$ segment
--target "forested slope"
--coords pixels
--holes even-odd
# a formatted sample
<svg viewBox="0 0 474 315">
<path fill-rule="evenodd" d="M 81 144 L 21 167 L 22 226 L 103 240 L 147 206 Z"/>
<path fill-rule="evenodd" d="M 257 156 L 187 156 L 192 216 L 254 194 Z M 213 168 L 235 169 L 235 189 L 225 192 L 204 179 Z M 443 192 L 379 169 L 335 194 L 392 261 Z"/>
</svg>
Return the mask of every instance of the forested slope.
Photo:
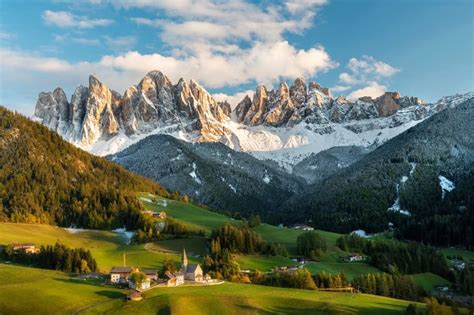
<svg viewBox="0 0 474 315">
<path fill-rule="evenodd" d="M 0 106 L 0 220 L 15 222 L 42 223 L 100 229 L 120 227 L 135 228 L 139 226 L 141 205 L 134 194 L 138 191 L 146 191 L 169 197 L 169 193 L 159 185 L 145 178 L 135 175 L 104 159 L 92 155 L 73 146 L 45 127 Z"/>
</svg>

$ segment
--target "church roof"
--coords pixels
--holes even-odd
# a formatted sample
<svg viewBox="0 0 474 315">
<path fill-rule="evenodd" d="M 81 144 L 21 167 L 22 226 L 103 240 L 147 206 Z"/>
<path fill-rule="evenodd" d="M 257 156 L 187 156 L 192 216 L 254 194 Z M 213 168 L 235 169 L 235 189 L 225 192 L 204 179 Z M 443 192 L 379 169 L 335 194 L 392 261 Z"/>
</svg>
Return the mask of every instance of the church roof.
<svg viewBox="0 0 474 315">
<path fill-rule="evenodd" d="M 200 268 L 200 265 L 198 264 L 189 264 L 187 268 L 187 271 L 185 272 L 190 273 L 194 273 L 199 265 Z"/>
</svg>

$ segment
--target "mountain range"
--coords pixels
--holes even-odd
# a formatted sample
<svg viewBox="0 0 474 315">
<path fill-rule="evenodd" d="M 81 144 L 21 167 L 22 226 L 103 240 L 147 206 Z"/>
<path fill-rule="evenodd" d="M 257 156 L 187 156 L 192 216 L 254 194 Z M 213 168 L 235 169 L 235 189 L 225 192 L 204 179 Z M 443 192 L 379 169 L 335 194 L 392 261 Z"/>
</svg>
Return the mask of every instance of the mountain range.
<svg viewBox="0 0 474 315">
<path fill-rule="evenodd" d="M 160 71 L 152 71 L 122 95 L 110 89 L 95 77 L 90 75 L 88 87 L 78 86 L 70 102 L 61 88 L 41 93 L 37 102 L 34 118 L 75 145 L 97 155 L 102 155 L 132 171 L 156 180 L 168 189 L 190 196 L 193 200 L 220 211 L 238 212 L 244 215 L 258 214 L 271 223 L 287 223 L 306 222 L 321 228 L 345 232 L 360 229 L 375 233 L 397 226 L 413 239 L 412 224 L 437 225 L 430 219 L 443 217 L 448 225 L 470 217 L 470 210 L 461 215 L 456 209 L 471 204 L 464 192 L 472 181 L 472 125 L 474 92 L 444 97 L 435 103 L 427 103 L 417 97 L 402 96 L 397 92 L 388 92 L 376 98 L 362 97 L 356 100 L 349 100 L 341 96 L 334 98 L 328 89 L 315 82 L 306 83 L 299 77 L 290 85 L 283 82 L 273 91 L 260 84 L 252 96 L 246 96 L 234 107 L 227 102 L 218 102 L 198 83 L 181 79 L 175 84 Z M 444 189 L 450 183 L 457 189 Z"/>
</svg>

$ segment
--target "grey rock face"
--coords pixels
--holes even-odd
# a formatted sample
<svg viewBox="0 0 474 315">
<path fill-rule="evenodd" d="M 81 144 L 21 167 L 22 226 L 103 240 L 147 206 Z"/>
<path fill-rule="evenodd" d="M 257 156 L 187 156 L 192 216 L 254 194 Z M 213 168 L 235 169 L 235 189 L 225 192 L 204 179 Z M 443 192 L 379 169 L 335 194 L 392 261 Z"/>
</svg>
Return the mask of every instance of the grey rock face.
<svg viewBox="0 0 474 315">
<path fill-rule="evenodd" d="M 277 90 L 268 91 L 265 86 L 258 86 L 251 105 L 249 107 L 249 100 L 248 96 L 241 101 L 235 110 L 238 122 L 251 126 L 259 125 L 278 126 L 291 126 L 303 121 L 307 123 L 318 123 L 331 122 L 338 123 L 391 116 L 397 113 L 400 109 L 409 108 L 415 112 L 426 104 L 418 97 L 400 97 L 399 92 L 387 92 L 378 98 L 362 97 L 355 101 L 350 101 L 341 96 L 334 100 L 327 88 L 323 88 L 317 82 L 310 82 L 307 88 L 302 78 L 297 78 L 290 87 L 285 83 L 281 83 Z M 418 110 L 418 119 L 424 118 L 420 116 L 424 113 Z"/>
<path fill-rule="evenodd" d="M 42 123 L 60 134 L 68 141 L 87 146 L 99 140 L 107 140 L 122 131 L 129 136 L 138 133 L 145 133 L 162 126 L 176 125 L 185 130 L 198 132 L 201 140 L 205 141 L 218 139 L 223 132 L 222 128 L 216 128 L 213 124 L 227 119 L 230 112 L 230 104 L 218 104 L 203 87 L 192 80 L 188 83 L 181 79 L 175 86 L 161 71 L 150 71 L 140 82 L 137 86 L 132 86 L 122 95 L 110 89 L 94 76 L 90 75 L 88 88 L 79 86 L 75 91 L 69 103 L 63 90 L 58 88 L 52 92 L 40 92 L 35 111 L 35 116 L 41 119 Z"/>
</svg>

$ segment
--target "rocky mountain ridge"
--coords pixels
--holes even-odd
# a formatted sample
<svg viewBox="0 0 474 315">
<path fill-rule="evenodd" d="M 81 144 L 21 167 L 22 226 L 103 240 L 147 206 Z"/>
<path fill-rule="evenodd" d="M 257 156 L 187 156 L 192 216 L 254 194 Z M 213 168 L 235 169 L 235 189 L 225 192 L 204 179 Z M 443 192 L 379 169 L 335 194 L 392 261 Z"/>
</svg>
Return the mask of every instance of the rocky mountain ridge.
<svg viewBox="0 0 474 315">
<path fill-rule="evenodd" d="M 87 146 L 103 139 L 107 140 L 121 132 L 127 136 L 146 133 L 163 126 L 170 127 L 174 130 L 183 130 L 189 133 L 196 133 L 197 138 L 201 141 L 216 141 L 221 131 L 216 129 L 217 123 L 223 122 L 227 117 L 228 104 L 218 104 L 207 91 L 196 82 L 192 80 L 188 82 L 181 79 L 174 86 L 169 78 L 159 71 L 151 71 L 143 78 L 138 85 L 131 86 L 123 95 L 109 88 L 92 74 L 89 78 L 89 87 L 78 86 L 69 103 L 64 91 L 59 87 L 52 92 L 44 92 L 40 93 L 36 106 L 34 115 L 44 124 L 61 135 L 67 140 L 76 144 Z"/>
<path fill-rule="evenodd" d="M 263 84 L 257 87 L 252 99 L 248 95 L 232 110 L 229 102 L 218 102 L 206 90 L 193 80 L 187 82 L 181 78 L 175 85 L 161 71 L 151 71 L 136 85 L 132 86 L 121 95 L 91 75 L 88 87 L 81 86 L 77 87 L 69 103 L 63 89 L 57 88 L 52 92 L 40 92 L 35 111 L 35 118 L 67 140 L 96 155 L 114 154 L 151 134 L 170 134 L 181 139 L 194 142 L 220 142 L 237 151 L 248 152 L 259 158 L 275 160 L 289 169 L 309 155 L 337 146 L 377 146 L 437 112 L 471 97 L 474 93 L 443 98 L 438 103 L 428 104 L 416 97 L 403 97 L 397 92 L 388 92 L 377 98 L 365 97 L 352 101 L 341 96 L 334 98 L 328 89 L 315 82 L 305 83 L 304 78 L 297 78 L 290 86 L 284 81 L 276 90 L 268 90 Z"/>
</svg>

